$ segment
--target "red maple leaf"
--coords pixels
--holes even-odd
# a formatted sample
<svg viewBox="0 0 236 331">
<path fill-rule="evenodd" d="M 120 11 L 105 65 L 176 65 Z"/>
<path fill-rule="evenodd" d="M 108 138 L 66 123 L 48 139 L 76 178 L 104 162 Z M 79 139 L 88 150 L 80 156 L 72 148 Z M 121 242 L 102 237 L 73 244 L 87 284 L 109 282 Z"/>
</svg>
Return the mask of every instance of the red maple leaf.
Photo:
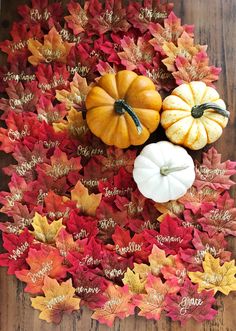
<svg viewBox="0 0 236 331">
<path fill-rule="evenodd" d="M 173 255 L 175 256 L 170 255 L 171 258 L 172 256 L 172 264 L 168 265 L 164 265 L 161 269 L 161 272 L 165 279 L 171 281 L 173 280 L 176 281 L 176 284 L 181 285 L 183 284 L 187 276 L 187 271 L 186 267 L 183 263 L 178 255 Z"/>
<path fill-rule="evenodd" d="M 111 64 L 120 65 L 120 59 L 117 53 L 122 51 L 121 43 L 121 39 L 120 34 L 115 33 L 111 33 L 110 35 L 110 39 L 106 39 L 101 46 L 101 50 L 106 54 L 108 63 L 107 64 L 107 65 Z M 102 62 L 100 59 L 99 63 L 100 65 L 104 65 L 106 62 L 100 63 Z"/>
<path fill-rule="evenodd" d="M 107 150 L 107 155 L 105 156 L 101 155 L 93 157 L 97 162 L 100 167 L 102 172 L 106 173 L 108 177 L 114 176 L 114 175 L 118 173 L 120 167 L 124 167 L 125 169 L 128 173 L 132 173 L 134 165 L 134 161 L 136 157 L 137 151 L 135 150 L 130 150 L 124 151 L 121 149 L 114 147 L 108 147 Z"/>
<path fill-rule="evenodd" d="M 46 162 L 48 161 L 47 156 L 46 157 L 47 152 L 43 147 L 43 143 L 39 143 L 34 145 L 33 149 L 31 150 L 25 146 L 21 146 L 21 149 L 17 146 L 14 153 L 12 155 L 17 162 L 19 164 L 15 165 L 11 165 L 5 168 L 4 167 L 4 172 L 9 176 L 13 175 L 14 172 L 19 176 L 26 178 L 27 181 L 30 181 L 35 178 L 36 174 L 35 171 L 37 164 L 41 163 Z"/>
<path fill-rule="evenodd" d="M 144 0 L 143 3 L 132 2 L 128 7 L 127 12 L 127 16 L 128 20 L 134 27 L 139 29 L 142 34 L 147 31 L 149 26 L 151 22 L 156 23 L 163 23 L 163 21 L 169 14 L 172 10 L 175 4 L 167 2 L 161 3 L 161 1 L 159 0 Z"/>
<path fill-rule="evenodd" d="M 222 233 L 217 234 L 213 237 L 209 237 L 208 233 L 201 232 L 197 230 L 194 230 L 194 236 L 192 242 L 195 249 L 184 249 L 186 250 L 180 249 L 179 253 L 182 260 L 188 263 L 188 271 L 203 271 L 202 267 L 202 263 L 205 255 L 208 251 L 214 258 L 220 258 L 221 262 L 230 261 L 231 252 L 225 251 L 226 246 L 227 248 L 227 243 L 224 238 L 224 234 Z"/>
<path fill-rule="evenodd" d="M 202 228 L 199 222 L 199 220 L 202 216 L 201 212 L 198 212 L 194 213 L 190 210 L 184 210 L 183 215 L 183 219 L 181 223 L 182 226 L 188 228 L 195 228 L 199 230 L 202 230 Z"/>
<path fill-rule="evenodd" d="M 106 297 L 104 296 L 104 292 L 108 285 L 108 281 L 91 270 L 83 266 L 77 266 L 77 268 L 70 272 L 72 274 L 73 284 L 75 288 L 76 293 L 90 309 L 94 309 L 102 306 L 106 301 Z"/>
<path fill-rule="evenodd" d="M 97 221 L 94 217 L 90 216 L 81 216 L 76 213 L 76 212 L 72 211 L 68 220 L 66 224 L 66 225 L 68 232 L 72 234 L 75 240 L 80 239 L 80 240 L 86 238 L 90 239 L 98 234 Z"/>
<path fill-rule="evenodd" d="M 67 154 L 61 151 L 60 148 L 56 147 L 53 154 L 50 158 L 50 164 L 45 163 L 39 164 L 37 170 L 39 169 L 46 175 L 51 177 L 55 180 L 65 177 L 66 178 L 71 172 L 77 173 L 82 167 L 80 163 L 80 157 L 68 159 Z"/>
<path fill-rule="evenodd" d="M 120 0 L 106 0 L 103 6 L 98 0 L 91 0 L 89 3 L 89 10 L 91 14 L 91 18 L 90 18 L 89 22 L 95 34 L 100 35 L 105 33 L 109 31 L 116 32 L 120 31 L 127 32 L 130 27 L 130 25 L 127 20 L 126 16 L 126 8 Z"/>
<path fill-rule="evenodd" d="M 8 213 L 14 206 L 16 202 L 22 202 L 24 197 L 24 192 L 28 191 L 28 186 L 24 178 L 21 177 L 14 173 L 12 174 L 11 180 L 8 184 L 8 185 L 10 192 L 6 192 L 2 191 L 0 193 L 0 203 L 4 206 L 1 208 L 1 212 Z"/>
<path fill-rule="evenodd" d="M 26 283 L 25 292 L 33 293 L 34 294 L 38 293 L 42 293 L 42 288 L 45 276 L 48 276 L 52 278 L 56 278 L 58 280 L 65 278 L 67 270 L 65 266 L 62 265 L 63 259 L 60 255 L 58 250 L 54 247 L 48 246 L 41 244 L 41 248 L 36 250 L 32 248 L 29 251 L 26 261 L 30 268 L 15 272 L 17 278 Z"/>
<path fill-rule="evenodd" d="M 166 67 L 162 62 L 163 57 L 159 56 L 158 52 L 157 54 L 156 52 L 155 58 L 154 56 L 151 63 L 144 63 L 140 64 L 138 69 L 141 74 L 146 76 L 152 80 L 156 87 L 158 91 L 162 89 L 168 92 L 169 91 L 176 87 L 176 83 L 173 77 L 171 72 L 168 71 Z"/>
<path fill-rule="evenodd" d="M 36 246 L 33 243 L 34 237 L 29 233 L 28 229 L 24 229 L 24 231 L 18 235 L 13 234 L 9 234 L 3 233 L 3 246 L 7 253 L 0 254 L 0 266 L 4 266 L 8 267 L 8 274 L 15 274 L 15 271 L 18 271 L 27 268 L 26 257 L 27 259 L 29 248 Z"/>
<path fill-rule="evenodd" d="M 36 80 L 31 82 L 22 83 L 20 82 L 9 82 L 9 87 L 7 87 L 5 92 L 7 93 L 9 99 L 3 99 L 5 98 L 0 99 L 0 109 L 4 111 L 4 112 L 1 118 L 5 119 L 10 111 L 15 113 L 30 112 L 34 112 L 36 108 L 36 104 L 37 104 L 40 93 L 41 93 L 37 86 Z"/>
<path fill-rule="evenodd" d="M 121 211 L 117 211 L 119 210 L 108 203 L 102 200 L 96 212 L 97 224 L 99 232 L 98 237 L 105 242 L 109 242 L 112 238 L 112 234 L 114 233 L 116 225 L 118 225 L 122 227 L 126 225 L 127 221 L 127 214 L 125 210 Z"/>
<path fill-rule="evenodd" d="M 130 232 L 129 230 L 122 229 L 121 227 L 117 226 L 113 235 L 112 236 L 114 243 L 113 249 L 117 252 L 120 256 L 128 258 L 129 257 L 133 257 L 134 261 L 139 263 L 147 261 L 148 256 L 150 253 L 150 249 L 148 249 L 149 244 L 148 243 L 145 239 L 144 235 L 142 233 L 138 234 L 133 234 L 135 235 L 131 237 Z"/>
<path fill-rule="evenodd" d="M 100 181 L 98 186 L 99 190 L 103 195 L 104 202 L 105 201 L 114 201 L 117 196 L 125 196 L 129 198 L 131 193 L 134 189 L 136 186 L 132 177 L 125 169 L 121 167 L 117 175 L 104 182 Z"/>
<path fill-rule="evenodd" d="M 65 104 L 61 103 L 62 104 L 57 104 L 54 106 L 50 98 L 45 97 L 47 96 L 42 95 L 39 100 L 38 104 L 36 105 L 37 115 L 38 113 L 38 118 L 40 121 L 44 121 L 49 124 L 51 125 L 54 123 L 61 122 L 63 119 L 67 114 L 67 112 Z"/>
<path fill-rule="evenodd" d="M 10 110 L 5 121 L 7 128 L 0 128 L 0 149 L 7 153 L 11 153 L 14 152 L 15 148 L 18 144 L 22 144 L 25 137 L 37 135 L 38 131 L 38 121 L 36 115 L 32 113 L 16 113 Z"/>
<path fill-rule="evenodd" d="M 65 88 L 68 84 L 68 80 L 70 75 L 66 68 L 66 66 L 67 65 L 54 63 L 55 64 L 50 65 L 46 64 L 39 64 L 37 67 L 36 76 L 39 82 L 38 86 L 42 92 L 46 95 L 51 96 L 55 95 L 55 89 L 59 90 Z"/>
<path fill-rule="evenodd" d="M 214 87 L 213 82 L 218 80 L 221 69 L 214 66 L 209 66 L 209 57 L 205 51 L 202 51 L 197 54 L 190 60 L 182 56 L 178 56 L 175 60 L 175 64 L 178 70 L 172 73 L 176 81 L 176 85 L 180 85 L 184 83 L 189 83 L 193 81 L 202 81 L 206 83 L 206 85 Z"/>
<path fill-rule="evenodd" d="M 194 27 L 189 25 L 187 25 L 181 26 L 181 19 L 175 16 L 176 15 L 172 12 L 171 12 L 168 17 L 169 18 L 164 19 L 164 28 L 163 26 L 159 24 L 151 23 L 148 28 L 149 28 L 150 33 L 154 36 L 154 38 L 150 40 L 150 44 L 154 47 L 155 50 L 159 52 L 163 55 L 165 55 L 165 53 L 162 47 L 165 42 L 172 42 L 177 45 L 178 38 L 180 38 L 184 32 L 188 33 L 192 38 L 193 34 L 193 31 Z"/>
<path fill-rule="evenodd" d="M 165 309 L 168 313 L 167 314 L 172 320 L 181 322 L 181 325 L 183 325 L 191 318 L 195 319 L 198 322 L 202 322 L 208 320 L 212 320 L 218 312 L 211 307 L 216 301 L 214 297 L 214 291 L 208 291 L 204 290 L 199 293 L 198 290 L 198 285 L 193 285 L 189 279 L 186 279 L 184 285 L 177 294 L 171 294 L 167 295 L 166 300 L 166 305 Z"/>
<path fill-rule="evenodd" d="M 164 250 L 168 254 L 177 254 L 180 248 L 185 249 L 191 247 L 192 233 L 192 229 L 181 226 L 181 221 L 177 218 L 172 217 L 167 215 L 160 225 L 160 231 L 158 232 L 154 230 L 148 230 L 144 231 L 144 237 L 148 243 L 157 245 L 160 248 Z"/>
<path fill-rule="evenodd" d="M 221 154 L 218 153 L 214 147 L 212 147 L 205 153 L 203 153 L 203 160 L 201 164 L 197 163 L 196 166 L 196 179 L 193 185 L 199 189 L 200 189 L 206 186 L 216 190 L 227 190 L 236 183 L 229 178 L 236 173 L 236 162 L 229 161 L 229 160 L 225 162 L 221 162 Z"/>
<path fill-rule="evenodd" d="M 210 236 L 215 236 L 218 232 L 224 234 L 225 236 L 230 235 L 236 236 L 236 208 L 234 203 L 234 199 L 231 199 L 229 193 L 225 192 L 221 197 L 220 195 L 217 201 L 216 206 L 217 207 L 213 207 L 210 211 L 209 208 L 206 213 L 202 214 L 205 216 L 199 219 L 199 222 L 205 231 L 207 231 Z"/>
<path fill-rule="evenodd" d="M 8 215 L 8 216 L 12 218 L 13 222 L 12 221 L 8 222 L 0 222 L 0 230 L 7 233 L 19 235 L 25 228 L 30 226 L 33 220 L 34 214 L 35 214 L 35 210 L 34 209 L 31 213 L 28 209 L 27 206 L 22 204 L 18 202 L 15 202 L 13 206 L 4 212 Z"/>
<path fill-rule="evenodd" d="M 189 209 L 195 214 L 202 210 L 203 209 L 205 210 L 214 206 L 221 192 L 217 190 L 217 191 L 211 188 L 206 186 L 201 189 L 197 189 L 196 187 L 192 186 L 183 197 L 181 197 L 178 201 L 183 204 L 186 209 Z"/>
<path fill-rule="evenodd" d="M 27 59 L 30 53 L 28 49 L 28 43 L 29 39 L 33 38 L 40 39 L 43 35 L 39 24 L 34 25 L 30 29 L 27 24 L 23 23 L 14 22 L 10 33 L 12 38 L 12 40 L 6 40 L 0 43 L 0 49 L 4 52 L 8 54 L 8 59 L 7 59 L 9 63 L 13 63 L 19 58 Z"/>
<path fill-rule="evenodd" d="M 73 252 L 72 251 L 69 255 L 68 253 L 68 259 L 72 265 L 73 268 L 76 268 L 78 265 L 87 267 L 90 269 L 94 269 L 98 267 L 101 263 L 103 254 L 103 248 L 101 244 L 96 241 L 94 237 L 91 237 L 91 238 L 88 242 L 84 248 L 84 251 L 79 253 Z M 83 240 L 88 240 L 87 238 Z"/>
<path fill-rule="evenodd" d="M 98 58 L 94 56 L 90 56 L 89 52 L 81 45 L 79 44 L 77 45 L 72 47 L 69 54 L 67 58 L 67 70 L 73 75 L 77 72 L 80 76 L 86 78 L 89 83 L 93 81 L 95 77 L 96 65 L 98 61 Z"/>
<path fill-rule="evenodd" d="M 70 15 L 64 17 L 66 22 L 67 22 L 69 28 L 73 30 L 74 35 L 80 34 L 80 33 L 85 31 L 89 31 L 88 27 L 89 19 L 89 14 L 88 9 L 89 5 L 89 1 L 85 1 L 84 5 L 82 8 L 80 4 L 75 2 L 76 1 L 71 1 L 67 6 Z"/>
<path fill-rule="evenodd" d="M 70 200 L 65 196 L 58 195 L 54 192 L 53 191 L 49 191 L 47 195 L 45 196 L 44 201 L 45 206 L 43 210 L 44 210 L 45 215 L 51 220 L 57 220 L 61 218 L 63 219 L 63 223 L 66 224 L 69 218 L 71 212 L 76 209 L 75 203 Z"/>
<path fill-rule="evenodd" d="M 49 5 L 48 0 L 32 0 L 32 8 L 27 5 L 20 5 L 18 8 L 18 12 L 22 17 L 24 22 L 31 26 L 31 27 L 35 25 L 36 24 L 40 24 L 41 27 L 47 31 L 56 23 L 61 21 L 62 17 L 63 11 L 62 7 L 60 3 L 56 3 L 50 4 Z"/>
<path fill-rule="evenodd" d="M 102 270 L 103 275 L 108 279 L 118 284 L 122 284 L 121 280 L 123 279 L 124 275 L 127 270 L 127 268 L 133 269 L 133 257 L 126 258 L 121 256 L 120 256 L 114 252 L 107 250 L 105 251 L 104 252 L 103 257 L 101 262 Z"/>
</svg>

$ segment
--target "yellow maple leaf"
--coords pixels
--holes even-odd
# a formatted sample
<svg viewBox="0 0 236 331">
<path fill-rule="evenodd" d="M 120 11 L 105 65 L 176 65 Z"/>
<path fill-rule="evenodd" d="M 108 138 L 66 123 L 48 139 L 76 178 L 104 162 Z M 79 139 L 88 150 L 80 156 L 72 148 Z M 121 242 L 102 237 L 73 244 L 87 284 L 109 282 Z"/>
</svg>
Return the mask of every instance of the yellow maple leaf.
<svg viewBox="0 0 236 331">
<path fill-rule="evenodd" d="M 145 286 L 146 280 L 142 280 L 138 272 L 137 274 L 133 269 L 133 272 L 129 267 L 124 275 L 124 277 L 122 280 L 124 285 L 128 285 L 129 288 L 131 292 L 138 294 L 141 293 L 145 293 Z"/>
<path fill-rule="evenodd" d="M 41 311 L 39 318 L 48 322 L 60 323 L 62 316 L 64 312 L 69 313 L 75 310 L 80 310 L 80 298 L 74 298 L 75 289 L 72 285 L 71 279 L 68 280 L 59 284 L 56 279 L 52 279 L 46 276 L 44 281 L 44 285 L 42 288 L 45 296 L 38 296 L 35 298 L 31 298 L 32 307 Z"/>
<path fill-rule="evenodd" d="M 33 55 L 29 56 L 28 60 L 32 65 L 37 66 L 39 63 L 44 62 L 49 63 L 55 61 L 63 63 L 66 63 L 68 54 L 69 54 L 70 50 L 74 43 L 64 42 L 61 37 L 57 30 L 53 27 L 48 34 L 44 36 L 44 44 L 41 43 L 37 40 L 33 39 L 29 39 L 28 44 L 28 48 Z"/>
<path fill-rule="evenodd" d="M 36 212 L 34 217 L 33 220 L 32 225 L 34 229 L 34 231 L 32 231 L 32 233 L 36 239 L 42 242 L 47 243 L 54 243 L 56 237 L 60 230 L 64 227 L 62 223 L 62 219 L 57 220 L 52 222 L 49 224 L 46 216 L 42 216 Z"/>
<path fill-rule="evenodd" d="M 148 258 L 150 263 L 151 271 L 152 275 L 158 276 L 160 274 L 162 266 L 173 266 L 175 262 L 174 256 L 170 255 L 171 256 L 166 257 L 165 251 L 160 249 L 155 245 L 153 245 L 152 251 Z"/>
<path fill-rule="evenodd" d="M 179 202 L 177 200 L 173 200 L 165 203 L 157 203 L 155 204 L 155 208 L 160 212 L 163 214 L 157 218 L 159 222 L 162 222 L 166 216 L 167 215 L 173 216 L 173 217 L 177 216 L 177 217 L 181 215 L 181 214 L 184 210 L 184 206 Z"/>
<path fill-rule="evenodd" d="M 146 281 L 148 274 L 151 273 L 151 267 L 147 265 L 142 263 L 143 264 L 134 263 L 134 266 L 133 271 L 138 274 L 139 274 L 139 276 L 142 282 Z"/>
<path fill-rule="evenodd" d="M 53 123 L 53 127 L 55 131 L 55 132 L 59 132 L 68 131 L 70 135 L 76 137 L 80 137 L 89 131 L 86 120 L 83 119 L 83 115 L 82 112 L 78 111 L 74 108 L 72 107 L 68 113 L 67 120 L 61 122 Z"/>
<path fill-rule="evenodd" d="M 97 209 L 100 204 L 102 197 L 102 193 L 96 194 L 93 193 L 91 194 L 88 193 L 88 190 L 79 180 L 71 192 L 71 200 L 76 201 L 76 205 L 84 214 L 92 216 L 95 216 L 96 212 Z"/>
<path fill-rule="evenodd" d="M 214 258 L 210 253 L 206 253 L 205 258 L 202 264 L 203 266 L 204 272 L 187 272 L 190 278 L 193 283 L 199 283 L 199 291 L 202 291 L 204 289 L 209 289 L 209 290 L 213 289 L 215 293 L 219 291 L 226 295 L 228 295 L 230 291 L 236 290 L 236 280 L 235 276 L 236 272 L 235 261 L 225 262 L 221 267 L 219 258 Z"/>
</svg>

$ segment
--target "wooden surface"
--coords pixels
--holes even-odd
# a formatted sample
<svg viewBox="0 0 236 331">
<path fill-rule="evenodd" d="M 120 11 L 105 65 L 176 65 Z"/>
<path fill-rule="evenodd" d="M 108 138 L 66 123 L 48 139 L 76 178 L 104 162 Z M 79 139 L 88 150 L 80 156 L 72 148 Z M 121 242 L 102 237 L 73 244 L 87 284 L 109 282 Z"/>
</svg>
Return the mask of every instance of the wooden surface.
<svg viewBox="0 0 236 331">
<path fill-rule="evenodd" d="M 15 277 L 6 275 L 6 269 L 1 268 L 0 273 L 0 331 L 102 331 L 108 330 L 121 331 L 176 331 L 180 330 L 205 331 L 231 331 L 236 330 L 236 294 L 232 293 L 226 297 L 220 295 L 217 298 L 218 309 L 219 313 L 214 321 L 205 323 L 200 325 L 193 322 L 188 322 L 185 327 L 180 327 L 179 323 L 170 321 L 170 319 L 163 317 L 159 322 L 151 321 L 135 316 L 130 317 L 122 321 L 117 320 L 112 330 L 90 319 L 91 313 L 88 309 L 82 309 L 80 313 L 64 317 L 60 326 L 54 326 L 38 319 L 39 312 L 30 307 L 29 295 L 23 293 L 23 283 L 17 281 Z M 236 78 L 236 0 L 175 0 L 175 13 L 182 18 L 184 23 L 195 24 L 196 40 L 203 44 L 209 44 L 208 51 L 212 64 L 222 67 L 222 73 L 217 87 L 226 102 L 231 113 L 231 120 L 222 137 L 215 145 L 222 154 L 224 159 L 232 159 L 236 160 L 236 118 L 235 114 L 236 110 Z M 9 28 L 12 21 L 17 18 L 16 11 L 16 6 L 27 1 L 17 0 L 0 0 L 1 5 L 0 32 L 1 41 L 9 37 Z M 9 157 L 0 153 L 0 163 L 1 167 L 5 166 L 9 161 Z M 0 190 L 7 189 L 7 179 L 1 173 Z M 230 250 L 234 251 L 233 257 L 235 258 L 236 241 L 231 238 L 229 241 Z M 233 193 L 235 197 L 236 189 Z"/>
</svg>

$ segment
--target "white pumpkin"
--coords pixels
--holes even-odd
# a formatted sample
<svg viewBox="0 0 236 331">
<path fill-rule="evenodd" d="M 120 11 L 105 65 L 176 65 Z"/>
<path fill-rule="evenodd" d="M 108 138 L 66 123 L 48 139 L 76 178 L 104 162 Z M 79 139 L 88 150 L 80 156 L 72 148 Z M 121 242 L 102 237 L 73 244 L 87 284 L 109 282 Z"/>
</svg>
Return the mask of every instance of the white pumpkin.
<svg viewBox="0 0 236 331">
<path fill-rule="evenodd" d="M 183 196 L 192 185 L 195 179 L 195 173 L 193 160 L 184 148 L 178 146 L 166 141 L 159 142 L 150 144 L 143 148 L 140 154 L 135 160 L 134 165 L 133 176 L 139 190 L 144 196 L 153 200 L 156 202 L 163 203 L 171 200 L 175 200 Z"/>
</svg>

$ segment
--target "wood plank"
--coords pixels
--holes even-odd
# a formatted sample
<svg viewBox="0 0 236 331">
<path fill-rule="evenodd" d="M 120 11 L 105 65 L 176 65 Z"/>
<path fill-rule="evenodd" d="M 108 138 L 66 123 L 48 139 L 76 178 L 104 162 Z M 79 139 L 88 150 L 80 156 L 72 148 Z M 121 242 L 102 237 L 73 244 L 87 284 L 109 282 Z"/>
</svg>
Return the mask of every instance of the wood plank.
<svg viewBox="0 0 236 331">
<path fill-rule="evenodd" d="M 17 281 L 15 277 L 11 276 L 7 276 L 5 269 L 1 268 L 0 273 L 0 331 L 27 331 L 32 330 L 39 331 L 73 331 L 77 330 L 92 331 L 118 330 L 127 331 L 167 331 L 185 331 L 189 330 L 200 331 L 231 331 L 235 330 L 236 320 L 235 308 L 236 294 L 232 293 L 227 297 L 219 295 L 217 301 L 219 313 L 217 317 L 214 321 L 205 323 L 201 325 L 194 322 L 188 322 L 185 327 L 181 327 L 177 322 L 170 322 L 170 319 L 163 317 L 159 322 L 149 321 L 134 315 L 123 321 L 117 321 L 112 329 L 110 329 L 90 319 L 91 313 L 89 310 L 83 308 L 80 312 L 64 318 L 60 326 L 51 325 L 38 319 L 39 312 L 30 307 L 29 295 L 23 293 L 23 284 Z M 216 0 L 212 1 L 208 0 L 175 0 L 175 11 L 177 15 L 182 17 L 183 22 L 187 24 L 195 24 L 196 40 L 203 44 L 209 44 L 208 52 L 212 64 L 217 65 L 222 67 L 222 72 L 220 80 L 217 87 L 223 97 L 226 101 L 231 112 L 231 117 L 230 122 L 222 137 L 215 145 L 224 158 L 236 159 L 236 151 L 235 147 L 236 139 L 236 119 L 235 115 L 236 103 L 235 94 L 236 90 L 235 81 L 236 68 L 235 64 L 236 44 L 236 22 L 235 18 L 236 8 L 236 0 Z M 1 28 L 0 32 L 2 41 L 9 37 L 9 24 L 17 18 L 16 9 L 16 5 L 27 2 L 23 0 L 3 0 L 1 4 Z M 9 157 L 0 154 L 0 163 L 1 167 L 6 165 L 9 161 Z M 236 245 L 235 240 L 230 239 L 230 249 L 234 252 L 233 256 L 236 256 L 235 251 Z M 7 178 L 2 176 L 0 187 L 1 190 L 6 188 Z M 234 189 L 233 193 L 235 197 L 236 190 Z"/>
</svg>

